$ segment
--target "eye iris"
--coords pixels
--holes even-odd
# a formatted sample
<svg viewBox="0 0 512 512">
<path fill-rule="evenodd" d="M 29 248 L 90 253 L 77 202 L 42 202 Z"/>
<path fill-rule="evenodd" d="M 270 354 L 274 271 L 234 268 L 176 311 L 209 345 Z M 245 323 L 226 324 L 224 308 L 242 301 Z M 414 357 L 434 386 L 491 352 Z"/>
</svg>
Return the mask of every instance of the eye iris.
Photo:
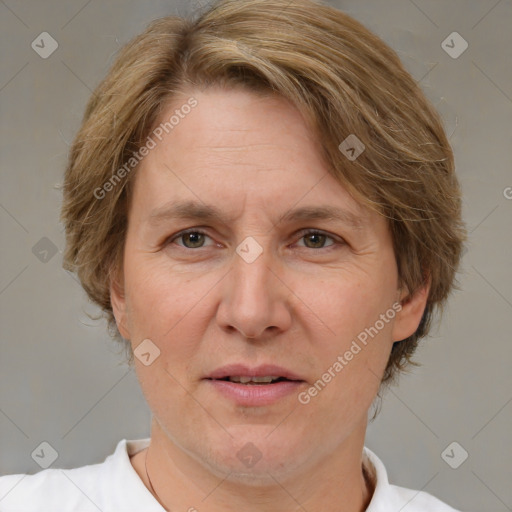
<svg viewBox="0 0 512 512">
<path fill-rule="evenodd" d="M 203 245 L 204 241 L 204 234 L 197 232 L 190 232 L 192 233 L 187 233 L 183 235 L 183 240 L 186 247 L 193 248 L 200 247 Z"/>
<path fill-rule="evenodd" d="M 316 248 L 321 247 L 325 244 L 326 235 L 319 233 L 312 233 L 307 235 L 303 238 L 307 241 L 305 245 L 311 248 Z M 308 245 L 308 241 L 313 241 L 312 245 Z"/>
</svg>

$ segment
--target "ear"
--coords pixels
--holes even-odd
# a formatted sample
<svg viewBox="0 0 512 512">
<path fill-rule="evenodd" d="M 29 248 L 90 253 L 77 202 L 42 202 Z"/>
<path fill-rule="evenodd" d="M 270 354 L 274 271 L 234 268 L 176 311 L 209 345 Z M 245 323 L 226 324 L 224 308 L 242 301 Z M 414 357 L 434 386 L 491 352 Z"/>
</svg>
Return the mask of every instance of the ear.
<svg viewBox="0 0 512 512">
<path fill-rule="evenodd" d="M 418 327 L 422 318 L 427 302 L 430 289 L 430 281 L 422 287 L 416 290 L 412 296 L 406 289 L 401 293 L 400 302 L 401 310 L 397 313 L 393 327 L 392 334 L 393 341 L 402 341 L 415 333 Z"/>
<path fill-rule="evenodd" d="M 124 288 L 124 280 L 121 272 L 114 272 L 111 277 L 110 282 L 110 295 L 111 305 L 118 329 L 122 337 L 127 340 L 130 340 L 130 331 L 128 327 L 128 321 L 126 300 Z"/>
</svg>

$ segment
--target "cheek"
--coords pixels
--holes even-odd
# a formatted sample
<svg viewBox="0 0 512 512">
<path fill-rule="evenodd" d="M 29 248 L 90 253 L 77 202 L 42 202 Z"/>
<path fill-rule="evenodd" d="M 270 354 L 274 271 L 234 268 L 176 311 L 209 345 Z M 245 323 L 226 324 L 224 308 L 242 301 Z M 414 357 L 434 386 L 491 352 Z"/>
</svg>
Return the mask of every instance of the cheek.
<svg viewBox="0 0 512 512">
<path fill-rule="evenodd" d="M 199 278 L 196 275 L 193 279 L 188 273 L 178 272 L 166 266 L 142 259 L 134 260 L 125 270 L 128 312 L 134 346 L 143 339 L 148 338 L 155 342 L 163 353 L 167 351 L 186 352 L 188 348 L 192 351 L 194 347 L 194 340 L 200 339 L 200 335 L 208 318 L 205 307 L 208 303 L 206 296 L 218 280 L 211 274 L 206 274 Z"/>
<path fill-rule="evenodd" d="M 381 272 L 372 274 L 361 272 L 357 273 L 340 271 L 337 275 L 333 275 L 329 278 L 316 281 L 296 280 L 297 295 L 302 301 L 303 317 L 311 318 L 309 325 L 315 324 L 318 328 L 316 338 L 327 340 L 329 345 L 333 345 L 333 339 L 338 350 L 348 343 L 366 328 L 372 326 L 392 305 L 397 289 L 393 287 L 394 281 L 392 272 Z M 386 328 L 381 330 L 387 331 L 388 324 Z"/>
<path fill-rule="evenodd" d="M 388 268 L 375 266 L 372 272 L 354 271 L 338 272 L 329 279 L 322 280 L 320 286 L 307 286 L 304 281 L 301 288 L 305 303 L 317 314 L 318 318 L 309 322 L 309 328 L 314 324 L 318 328 L 310 330 L 309 335 L 317 357 L 317 378 L 321 381 L 317 387 L 320 391 L 317 406 L 326 408 L 325 414 L 333 419 L 346 416 L 369 407 L 380 384 L 380 376 L 386 365 L 392 345 L 391 333 L 395 312 L 391 309 L 396 293 L 394 266 Z M 381 315 L 387 314 L 386 321 L 381 320 Z M 335 403 L 335 408 L 329 409 Z"/>
<path fill-rule="evenodd" d="M 127 293 L 129 299 L 130 313 L 135 323 L 158 322 L 164 320 L 163 312 L 176 311 L 177 315 L 181 315 L 180 306 L 185 298 L 179 284 L 179 278 L 173 272 L 165 272 L 161 266 L 143 257 L 133 257 L 125 270 Z"/>
</svg>

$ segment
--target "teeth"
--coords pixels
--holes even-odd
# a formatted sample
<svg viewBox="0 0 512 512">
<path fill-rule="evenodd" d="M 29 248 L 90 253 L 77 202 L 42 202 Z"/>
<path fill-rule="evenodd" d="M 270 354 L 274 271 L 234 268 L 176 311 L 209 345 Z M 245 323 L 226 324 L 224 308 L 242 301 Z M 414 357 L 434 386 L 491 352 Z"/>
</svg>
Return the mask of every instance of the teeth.
<svg viewBox="0 0 512 512">
<path fill-rule="evenodd" d="M 229 381 L 237 383 L 247 384 L 251 382 L 258 383 L 270 383 L 275 380 L 279 379 L 279 377 L 277 376 L 270 376 L 254 377 L 234 376 L 228 378 Z"/>
</svg>

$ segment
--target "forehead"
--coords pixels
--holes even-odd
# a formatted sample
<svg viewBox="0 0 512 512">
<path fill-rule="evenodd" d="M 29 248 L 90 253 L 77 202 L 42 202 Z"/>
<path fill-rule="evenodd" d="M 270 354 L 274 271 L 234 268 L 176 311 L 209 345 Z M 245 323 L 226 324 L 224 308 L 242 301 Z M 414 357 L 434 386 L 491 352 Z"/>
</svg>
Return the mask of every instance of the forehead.
<svg viewBox="0 0 512 512">
<path fill-rule="evenodd" d="M 194 158 L 205 153 L 214 159 L 221 154 L 220 158 L 231 155 L 233 159 L 242 159 L 243 155 L 265 155 L 265 151 L 272 157 L 278 157 L 278 151 L 300 153 L 308 152 L 310 160 L 319 160 L 321 149 L 319 142 L 308 127 L 299 111 L 287 99 L 274 94 L 262 95 L 241 87 L 230 89 L 213 87 L 203 91 L 191 90 L 189 94 L 183 93 L 168 104 L 161 118 L 163 123 L 184 108 L 190 98 L 194 98 L 196 105 L 188 114 L 182 114 L 178 124 L 162 136 L 171 144 L 160 146 L 160 149 L 174 145 L 173 151 L 177 149 L 180 156 L 186 151 L 194 149 L 194 153 L 188 153 L 187 158 Z"/>
<path fill-rule="evenodd" d="M 270 211 L 280 207 L 285 210 L 295 206 L 317 205 L 336 206 L 342 205 L 355 216 L 363 217 L 363 209 L 329 172 L 323 160 L 319 143 L 304 121 L 299 111 L 283 98 L 275 96 L 262 97 L 243 89 L 228 90 L 215 88 L 201 92 L 193 90 L 176 98 L 166 108 L 161 118 L 162 126 L 174 116 L 179 122 L 163 132 L 155 147 L 143 161 L 137 175 L 139 196 L 151 209 L 151 217 L 154 213 L 167 215 L 173 202 L 184 201 L 214 205 L 227 211 L 255 204 Z M 192 109 L 181 109 L 190 102 L 193 97 L 197 105 Z"/>
</svg>

